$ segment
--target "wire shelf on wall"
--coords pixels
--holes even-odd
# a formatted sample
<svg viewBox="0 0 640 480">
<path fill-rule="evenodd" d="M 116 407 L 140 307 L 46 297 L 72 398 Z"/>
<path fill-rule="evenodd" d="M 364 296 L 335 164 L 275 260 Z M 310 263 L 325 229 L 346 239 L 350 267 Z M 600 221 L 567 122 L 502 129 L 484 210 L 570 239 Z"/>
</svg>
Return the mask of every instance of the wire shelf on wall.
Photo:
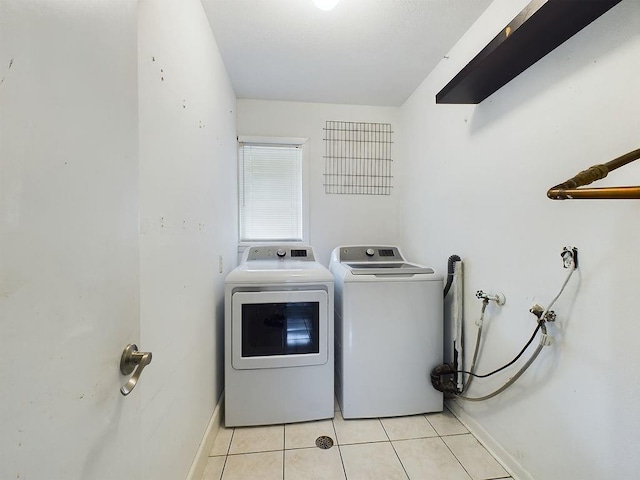
<svg viewBox="0 0 640 480">
<path fill-rule="evenodd" d="M 390 195 L 392 187 L 392 179 L 391 170 L 392 160 L 391 156 L 392 134 L 391 124 L 335 121 L 327 121 L 325 129 L 325 194 Z"/>
</svg>

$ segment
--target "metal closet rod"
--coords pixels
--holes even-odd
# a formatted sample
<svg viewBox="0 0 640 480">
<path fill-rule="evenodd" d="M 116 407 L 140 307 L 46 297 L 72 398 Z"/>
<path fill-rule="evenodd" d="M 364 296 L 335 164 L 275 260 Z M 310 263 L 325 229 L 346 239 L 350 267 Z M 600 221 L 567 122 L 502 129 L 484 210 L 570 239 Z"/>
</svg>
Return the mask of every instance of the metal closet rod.
<svg viewBox="0 0 640 480">
<path fill-rule="evenodd" d="M 546 195 L 553 200 L 578 199 L 640 199 L 640 186 L 601 187 L 597 188 L 578 188 L 606 177 L 608 173 L 640 158 L 640 149 L 637 149 L 614 159 L 606 163 L 593 166 L 586 170 L 582 171 L 570 179 L 549 189 Z"/>
</svg>

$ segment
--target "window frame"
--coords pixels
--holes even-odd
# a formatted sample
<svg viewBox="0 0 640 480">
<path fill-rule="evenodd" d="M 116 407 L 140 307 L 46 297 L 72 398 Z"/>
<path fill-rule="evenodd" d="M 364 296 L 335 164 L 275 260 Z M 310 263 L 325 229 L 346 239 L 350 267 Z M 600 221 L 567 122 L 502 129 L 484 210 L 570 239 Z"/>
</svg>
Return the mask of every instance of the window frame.
<svg viewBox="0 0 640 480">
<path fill-rule="evenodd" d="M 238 253 L 242 254 L 247 247 L 253 245 L 267 245 L 276 243 L 281 244 L 307 244 L 309 236 L 309 138 L 299 137 L 246 136 L 241 134 L 237 139 L 237 223 Z M 240 230 L 241 226 L 240 219 L 240 185 L 242 172 L 240 170 L 241 166 L 240 155 L 242 143 L 272 145 L 300 146 L 302 153 L 302 173 L 301 177 L 302 199 L 302 240 L 274 241 L 240 241 Z"/>
</svg>

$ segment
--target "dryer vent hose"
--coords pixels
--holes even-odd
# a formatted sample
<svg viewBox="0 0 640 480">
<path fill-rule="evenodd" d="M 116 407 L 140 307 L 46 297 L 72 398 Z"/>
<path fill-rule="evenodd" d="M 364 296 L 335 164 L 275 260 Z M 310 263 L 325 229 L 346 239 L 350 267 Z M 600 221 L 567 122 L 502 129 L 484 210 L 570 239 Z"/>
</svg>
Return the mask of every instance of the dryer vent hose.
<svg viewBox="0 0 640 480">
<path fill-rule="evenodd" d="M 457 255 L 451 255 L 448 260 L 448 266 L 447 281 L 444 290 L 444 297 L 446 297 L 451 287 L 453 281 L 454 275 L 454 266 L 455 262 L 459 262 L 463 260 Z"/>
</svg>

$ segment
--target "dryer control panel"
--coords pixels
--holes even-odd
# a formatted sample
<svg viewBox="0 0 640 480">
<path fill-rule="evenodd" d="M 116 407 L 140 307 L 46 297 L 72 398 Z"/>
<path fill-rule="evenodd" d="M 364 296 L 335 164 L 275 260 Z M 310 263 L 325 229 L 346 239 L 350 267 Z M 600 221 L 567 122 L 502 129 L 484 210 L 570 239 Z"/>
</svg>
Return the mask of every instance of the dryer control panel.
<svg viewBox="0 0 640 480">
<path fill-rule="evenodd" d="M 289 245 L 264 245 L 260 246 L 254 246 L 248 247 L 245 260 L 251 261 L 260 260 L 283 260 L 308 261 L 312 262 L 316 260 L 314 254 L 312 247 L 303 245 L 297 245 L 293 246 Z"/>
</svg>

